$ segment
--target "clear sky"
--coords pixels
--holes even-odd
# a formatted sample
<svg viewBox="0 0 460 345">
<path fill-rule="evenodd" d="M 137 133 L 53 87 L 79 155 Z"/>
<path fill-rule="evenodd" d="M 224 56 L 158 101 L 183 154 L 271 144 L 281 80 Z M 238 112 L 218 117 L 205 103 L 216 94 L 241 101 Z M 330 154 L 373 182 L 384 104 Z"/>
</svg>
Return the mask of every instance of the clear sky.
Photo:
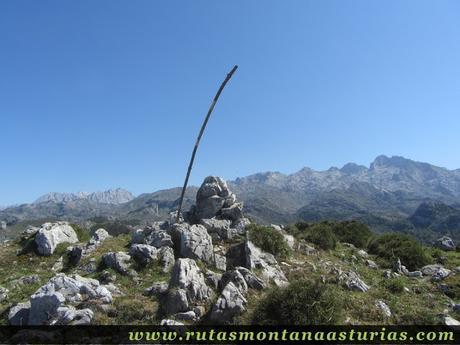
<svg viewBox="0 0 460 345">
<path fill-rule="evenodd" d="M 268 170 L 292 173 L 305 166 L 324 170 L 350 161 L 367 165 L 379 154 L 399 155 L 453 169 L 460 168 L 460 1 L 249 1 L 229 1 L 53 0 L 1 0 L 0 5 L 0 205 L 28 202 L 47 192 L 94 191 L 122 186 L 136 194 L 181 185 L 197 133 L 215 91 L 232 66 L 238 63 L 239 69 L 224 92 L 205 133 L 190 182 L 198 185 L 206 175 L 219 175 L 228 179 Z"/>
</svg>

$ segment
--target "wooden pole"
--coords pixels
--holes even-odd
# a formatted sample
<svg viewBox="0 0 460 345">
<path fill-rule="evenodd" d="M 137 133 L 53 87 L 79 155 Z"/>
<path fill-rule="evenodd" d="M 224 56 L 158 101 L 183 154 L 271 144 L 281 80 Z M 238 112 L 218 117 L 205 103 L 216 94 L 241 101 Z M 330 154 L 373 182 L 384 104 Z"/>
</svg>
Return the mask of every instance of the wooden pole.
<svg viewBox="0 0 460 345">
<path fill-rule="evenodd" d="M 200 141 L 205 129 L 209 119 L 218 100 L 224 88 L 238 67 L 236 64 L 232 69 L 227 75 L 225 79 L 220 86 L 212 102 L 202 125 L 194 146 L 189 164 L 181 194 L 177 211 L 176 222 L 179 224 L 182 207 L 184 197 L 188 182 L 191 172 L 196 154 Z"/>
</svg>

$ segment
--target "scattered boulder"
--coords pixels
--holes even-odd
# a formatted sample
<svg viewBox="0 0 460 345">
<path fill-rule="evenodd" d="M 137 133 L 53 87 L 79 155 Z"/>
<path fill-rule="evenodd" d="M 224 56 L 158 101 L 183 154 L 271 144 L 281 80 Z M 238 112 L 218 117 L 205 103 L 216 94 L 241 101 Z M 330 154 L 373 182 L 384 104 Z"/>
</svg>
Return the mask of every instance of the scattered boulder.
<svg viewBox="0 0 460 345">
<path fill-rule="evenodd" d="M 53 254 L 55 249 L 58 244 L 65 243 L 74 243 L 78 242 L 78 238 L 73 228 L 66 222 L 59 222 L 55 223 L 47 223 L 43 224 L 36 234 L 35 237 L 35 242 L 38 254 L 45 256 L 49 256 Z"/>
<path fill-rule="evenodd" d="M 436 282 L 441 281 L 448 277 L 451 273 L 451 271 L 443 267 L 436 272 L 436 273 L 432 275 L 431 280 Z"/>
<path fill-rule="evenodd" d="M 453 241 L 450 237 L 446 236 L 443 236 L 435 241 L 435 245 L 436 247 L 446 251 L 455 251 L 456 249 L 456 247 Z"/>
<path fill-rule="evenodd" d="M 108 232 L 104 229 L 102 228 L 98 228 L 94 233 L 86 245 L 83 252 L 83 256 L 87 255 L 94 251 L 107 239 L 111 237 Z"/>
<path fill-rule="evenodd" d="M 381 300 L 377 300 L 375 303 L 375 305 L 382 313 L 385 317 L 391 317 L 392 315 L 391 311 L 389 307 L 385 302 Z"/>
<path fill-rule="evenodd" d="M 428 265 L 423 267 L 421 270 L 422 274 L 426 276 L 431 276 L 432 281 L 440 281 L 447 277 L 447 276 L 451 274 L 451 271 L 443 267 L 442 265 L 438 264 L 431 264 L 433 265 Z"/>
<path fill-rule="evenodd" d="M 347 273 L 343 273 L 339 278 L 339 282 L 340 280 L 342 283 L 347 289 L 352 291 L 367 292 L 370 288 L 359 276 L 356 272 L 351 271 Z"/>
<path fill-rule="evenodd" d="M 126 275 L 135 275 L 135 272 L 130 268 L 130 264 L 131 256 L 124 252 L 108 252 L 102 256 L 102 260 L 105 266 L 113 269 L 121 274 Z"/>
<path fill-rule="evenodd" d="M 3 287 L 0 287 L 0 302 L 1 302 L 7 299 L 8 297 L 9 290 Z"/>
<path fill-rule="evenodd" d="M 246 310 L 247 301 L 239 289 L 235 285 L 231 280 L 225 287 L 216 302 L 213 306 L 210 315 L 210 320 L 215 323 L 225 323 L 229 321 L 234 317 L 242 313 Z"/>
<path fill-rule="evenodd" d="M 367 259 L 365 262 L 366 266 L 367 266 L 372 269 L 378 269 L 379 267 L 373 260 Z"/>
<path fill-rule="evenodd" d="M 460 326 L 460 321 L 457 320 L 448 315 L 444 315 L 443 320 L 444 325 L 449 326 Z"/>
<path fill-rule="evenodd" d="M 409 272 L 405 275 L 412 278 L 419 278 L 423 276 L 423 273 L 420 271 L 411 271 L 413 272 Z"/>
<path fill-rule="evenodd" d="M 130 256 L 140 264 L 142 265 L 146 265 L 152 262 L 157 259 L 158 252 L 157 248 L 150 245 L 144 244 L 133 244 L 130 248 L 129 252 Z"/>
<path fill-rule="evenodd" d="M 173 318 L 176 320 L 189 321 L 194 321 L 198 318 L 197 317 L 194 311 L 188 311 L 186 312 L 178 313 L 173 316 Z"/>
<path fill-rule="evenodd" d="M 174 320 L 168 319 L 162 319 L 160 323 L 161 326 L 182 326 L 185 324 Z"/>
</svg>

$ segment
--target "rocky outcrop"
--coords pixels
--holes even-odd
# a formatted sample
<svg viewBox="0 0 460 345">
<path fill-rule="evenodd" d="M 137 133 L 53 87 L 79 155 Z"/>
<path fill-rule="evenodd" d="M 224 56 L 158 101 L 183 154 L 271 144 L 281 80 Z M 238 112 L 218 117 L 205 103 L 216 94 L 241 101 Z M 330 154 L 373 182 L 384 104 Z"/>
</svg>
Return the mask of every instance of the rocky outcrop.
<svg viewBox="0 0 460 345">
<path fill-rule="evenodd" d="M 218 324 L 225 323 L 229 321 L 236 316 L 242 314 L 246 309 L 247 301 L 240 290 L 236 287 L 234 283 L 230 281 L 225 287 L 216 302 L 213 306 L 210 315 L 210 321 Z"/>
<path fill-rule="evenodd" d="M 36 234 L 35 237 L 35 242 L 37 250 L 40 255 L 48 256 L 53 254 L 56 246 L 62 243 L 74 243 L 78 242 L 78 238 L 73 228 L 66 222 L 59 222 L 57 223 L 47 223 L 43 224 Z"/>
<path fill-rule="evenodd" d="M 126 275 L 135 275 L 135 271 L 130 268 L 130 264 L 131 256 L 124 252 L 108 252 L 102 256 L 102 260 L 105 266 L 113 269 L 121 274 Z"/>
<path fill-rule="evenodd" d="M 173 237 L 177 239 L 179 249 L 179 253 L 181 257 L 201 260 L 208 263 L 212 263 L 214 254 L 212 240 L 205 227 L 201 225 L 190 225 L 186 223 L 175 224 L 172 231 L 175 235 Z"/>
<path fill-rule="evenodd" d="M 156 222 L 149 226 L 144 229 L 139 229 L 132 233 L 132 244 L 145 244 L 153 246 L 159 248 L 166 246 L 173 247 L 173 242 L 168 232 L 169 222 Z"/>
<path fill-rule="evenodd" d="M 367 292 L 370 288 L 359 276 L 356 272 L 352 272 L 345 273 L 341 273 L 339 276 L 339 280 L 343 286 L 352 291 Z"/>
<path fill-rule="evenodd" d="M 211 289 L 206 284 L 204 276 L 194 260 L 187 258 L 179 258 L 176 262 L 173 268 L 169 285 L 169 289 L 164 307 L 165 311 L 169 315 L 188 311 L 193 306 L 207 301 L 213 294 Z"/>
<path fill-rule="evenodd" d="M 129 252 L 130 256 L 140 264 L 142 265 L 146 265 L 152 262 L 157 259 L 158 252 L 157 248 L 150 245 L 144 244 L 133 244 L 130 248 Z"/>
<path fill-rule="evenodd" d="M 72 304 L 84 302 L 89 303 L 104 304 L 112 302 L 112 294 L 107 288 L 103 286 L 95 279 L 84 278 L 78 275 L 68 276 L 64 274 L 58 274 L 47 283 L 40 288 L 30 297 L 30 302 L 19 304 L 10 309 L 9 316 L 9 322 L 13 325 L 45 325 L 57 324 L 61 325 L 72 324 L 89 324 L 94 316 L 93 312 L 89 308 L 76 310 Z"/>
<path fill-rule="evenodd" d="M 442 280 L 449 276 L 449 275 L 453 272 L 448 269 L 444 268 L 442 265 L 438 264 L 431 264 L 433 265 L 429 265 L 422 267 L 421 271 L 423 275 L 427 276 L 431 276 L 431 280 L 437 282 Z"/>
<path fill-rule="evenodd" d="M 446 236 L 444 236 L 436 240 L 435 245 L 437 247 L 443 250 L 448 251 L 455 251 L 456 249 L 456 247 L 453 241 L 450 237 Z"/>
<path fill-rule="evenodd" d="M 288 282 L 284 274 L 275 258 L 272 254 L 264 252 L 250 241 L 245 241 L 245 267 L 251 270 L 255 269 L 260 270 L 263 278 L 268 281 L 273 281 L 274 284 L 278 286 L 285 286 Z"/>
</svg>

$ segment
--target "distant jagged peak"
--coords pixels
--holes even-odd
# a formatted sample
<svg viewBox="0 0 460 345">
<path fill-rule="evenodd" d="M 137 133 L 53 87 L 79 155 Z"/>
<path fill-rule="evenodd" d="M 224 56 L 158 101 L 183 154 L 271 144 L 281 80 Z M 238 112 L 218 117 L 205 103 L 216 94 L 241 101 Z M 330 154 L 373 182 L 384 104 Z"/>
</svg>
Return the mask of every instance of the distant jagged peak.
<svg viewBox="0 0 460 345">
<path fill-rule="evenodd" d="M 50 202 L 61 203 L 66 203 L 79 200 L 87 200 L 95 203 L 114 204 L 121 204 L 130 201 L 134 199 L 134 195 L 127 190 L 120 188 L 103 191 L 93 192 L 94 193 L 84 192 L 68 193 L 52 192 L 44 195 L 37 199 L 34 203 L 35 204 Z"/>
<path fill-rule="evenodd" d="M 368 170 L 366 166 L 355 164 L 357 163 L 346 163 L 340 170 L 341 172 L 347 174 L 355 174 L 364 172 Z"/>
</svg>

